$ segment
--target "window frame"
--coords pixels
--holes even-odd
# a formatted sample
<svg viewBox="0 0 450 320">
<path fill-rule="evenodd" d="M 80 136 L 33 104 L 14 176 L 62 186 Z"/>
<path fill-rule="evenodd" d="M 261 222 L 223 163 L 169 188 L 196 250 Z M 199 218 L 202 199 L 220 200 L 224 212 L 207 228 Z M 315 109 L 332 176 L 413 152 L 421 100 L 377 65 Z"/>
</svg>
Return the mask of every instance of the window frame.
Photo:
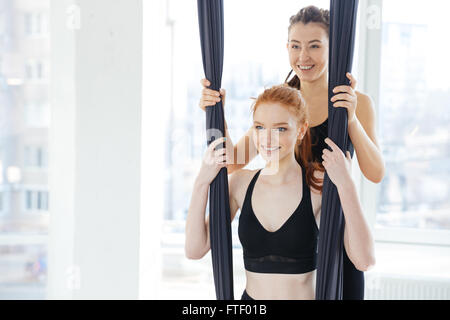
<svg viewBox="0 0 450 320">
<path fill-rule="evenodd" d="M 359 72 L 361 77 L 359 86 L 362 91 L 370 95 L 374 101 L 374 106 L 376 115 L 377 129 L 379 133 L 379 109 L 381 58 L 382 42 L 383 22 L 382 18 L 383 0 L 368 0 L 360 2 L 361 17 L 368 16 L 370 6 L 377 6 L 380 10 L 380 27 L 369 29 L 365 23 L 361 23 L 360 28 L 360 51 Z M 450 230 L 428 229 L 419 229 L 411 228 L 376 226 L 376 198 L 381 185 L 373 183 L 364 178 L 361 172 L 360 187 L 361 202 L 373 233 L 375 241 L 384 242 L 427 245 L 450 246 Z"/>
</svg>

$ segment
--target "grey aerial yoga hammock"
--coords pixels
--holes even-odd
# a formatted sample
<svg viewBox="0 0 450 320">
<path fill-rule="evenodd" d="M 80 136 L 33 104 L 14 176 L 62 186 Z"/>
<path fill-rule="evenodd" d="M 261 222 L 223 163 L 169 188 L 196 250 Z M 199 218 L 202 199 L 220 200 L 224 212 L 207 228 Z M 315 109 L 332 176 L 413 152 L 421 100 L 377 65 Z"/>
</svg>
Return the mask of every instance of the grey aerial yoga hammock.
<svg viewBox="0 0 450 320">
<path fill-rule="evenodd" d="M 344 217 L 336 187 L 325 173 L 323 191 L 319 241 L 316 289 L 316 300 L 342 300 L 345 296 L 362 298 L 364 287 L 363 273 L 354 268 L 345 271 L 346 278 L 344 280 L 343 259 L 343 241 Z M 333 95 L 332 89 L 339 85 L 350 85 L 345 73 L 351 72 L 354 49 L 354 43 L 358 0 L 330 0 L 329 87 L 329 99 L 328 136 L 343 150 L 349 150 L 352 157 L 354 152 L 352 143 L 349 138 L 347 130 L 347 110 L 343 108 L 335 108 L 330 100 Z M 233 285 L 232 245 L 231 224 L 228 188 L 227 169 L 223 167 L 210 187 L 209 211 L 210 217 L 210 234 L 211 252 L 216 296 L 217 300 L 234 300 Z M 198 0 L 198 13 L 203 65 L 206 78 L 211 82 L 210 89 L 219 91 L 221 84 L 224 50 L 224 29 L 223 0 Z M 224 135 L 224 118 L 222 102 L 218 102 L 218 107 L 206 107 L 207 144 Z M 347 282 L 358 291 L 347 295 L 342 292 L 347 286 Z"/>
</svg>

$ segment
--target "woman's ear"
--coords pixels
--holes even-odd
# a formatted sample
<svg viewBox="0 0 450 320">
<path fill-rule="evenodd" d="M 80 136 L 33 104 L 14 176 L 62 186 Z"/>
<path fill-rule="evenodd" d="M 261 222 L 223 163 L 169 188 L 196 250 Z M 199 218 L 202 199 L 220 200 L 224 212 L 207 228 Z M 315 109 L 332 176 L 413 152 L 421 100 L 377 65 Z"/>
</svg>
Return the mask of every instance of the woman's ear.
<svg viewBox="0 0 450 320">
<path fill-rule="evenodd" d="M 302 126 L 301 125 L 299 129 L 298 127 L 298 139 L 302 140 L 306 134 L 306 132 L 308 129 L 308 124 L 306 121 Z"/>
<path fill-rule="evenodd" d="M 301 141 L 301 139 L 302 141 L 304 136 L 302 128 L 300 127 L 297 131 L 297 140 Z"/>
</svg>

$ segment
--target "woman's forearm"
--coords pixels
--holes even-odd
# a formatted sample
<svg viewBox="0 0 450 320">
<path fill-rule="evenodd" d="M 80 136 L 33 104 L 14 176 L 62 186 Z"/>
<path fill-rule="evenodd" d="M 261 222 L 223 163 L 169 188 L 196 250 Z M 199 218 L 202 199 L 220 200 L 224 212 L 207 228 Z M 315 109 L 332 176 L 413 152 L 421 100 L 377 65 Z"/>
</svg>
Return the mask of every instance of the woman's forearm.
<svg viewBox="0 0 450 320">
<path fill-rule="evenodd" d="M 200 259 L 204 254 L 207 241 L 207 231 L 205 221 L 205 214 L 208 195 L 209 185 L 201 183 L 196 178 L 194 185 L 186 221 L 185 236 L 185 253 L 187 258 L 192 259 Z"/>
<path fill-rule="evenodd" d="M 357 117 L 351 124 L 350 122 L 348 129 L 350 138 L 354 146 L 361 171 L 367 179 L 375 183 L 380 183 L 384 176 L 385 168 L 381 153 L 379 149 L 366 133 Z"/>
<path fill-rule="evenodd" d="M 337 187 L 345 219 L 345 225 L 344 242 L 346 246 L 347 254 L 358 270 L 366 271 L 375 264 L 374 241 L 368 224 L 364 216 L 355 185 L 349 176 L 349 181 L 341 186 Z"/>
</svg>

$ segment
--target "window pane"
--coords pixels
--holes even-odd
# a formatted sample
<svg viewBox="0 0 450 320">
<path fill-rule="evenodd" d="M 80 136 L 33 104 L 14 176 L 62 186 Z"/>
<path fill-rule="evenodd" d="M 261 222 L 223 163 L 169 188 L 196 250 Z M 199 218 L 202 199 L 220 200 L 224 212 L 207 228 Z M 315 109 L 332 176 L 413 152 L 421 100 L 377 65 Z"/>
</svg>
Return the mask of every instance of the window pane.
<svg viewBox="0 0 450 320">
<path fill-rule="evenodd" d="M 37 210 L 42 210 L 42 192 L 36 192 L 37 196 Z"/>
<path fill-rule="evenodd" d="M 38 147 L 36 151 L 37 151 L 36 154 L 36 166 L 38 167 L 42 167 L 42 148 Z"/>
<path fill-rule="evenodd" d="M 48 190 L 47 181 L 47 172 L 37 167 L 43 167 L 48 147 L 49 103 L 49 85 L 46 79 L 50 65 L 50 37 L 43 27 L 48 25 L 50 0 L 0 0 L 0 100 L 0 188 L 2 195 L 2 211 L 0 215 L 0 299 L 9 298 L 45 298 L 47 248 L 45 238 L 48 232 L 48 216 L 46 198 L 41 191 Z M 29 214 L 28 210 L 33 210 L 33 214 Z M 40 37 L 33 37 L 39 33 Z"/>
<path fill-rule="evenodd" d="M 25 26 L 25 31 L 26 35 L 31 35 L 32 33 L 32 15 L 28 13 L 27 12 L 24 16 Z"/>
<path fill-rule="evenodd" d="M 33 209 L 32 202 L 32 191 L 26 191 L 26 208 L 27 210 L 31 210 Z"/>
<path fill-rule="evenodd" d="M 429 0 L 424 7 L 424 1 L 397 0 L 383 2 L 383 18 L 380 102 L 379 119 L 380 137 L 386 165 L 386 175 L 380 186 L 377 207 L 377 226 L 427 229 L 450 229 L 450 146 L 448 125 L 450 116 L 450 78 L 449 43 L 442 38 L 442 32 L 448 29 L 447 14 L 450 7 L 446 1 Z M 406 7 L 409 14 L 404 14 Z"/>
</svg>

